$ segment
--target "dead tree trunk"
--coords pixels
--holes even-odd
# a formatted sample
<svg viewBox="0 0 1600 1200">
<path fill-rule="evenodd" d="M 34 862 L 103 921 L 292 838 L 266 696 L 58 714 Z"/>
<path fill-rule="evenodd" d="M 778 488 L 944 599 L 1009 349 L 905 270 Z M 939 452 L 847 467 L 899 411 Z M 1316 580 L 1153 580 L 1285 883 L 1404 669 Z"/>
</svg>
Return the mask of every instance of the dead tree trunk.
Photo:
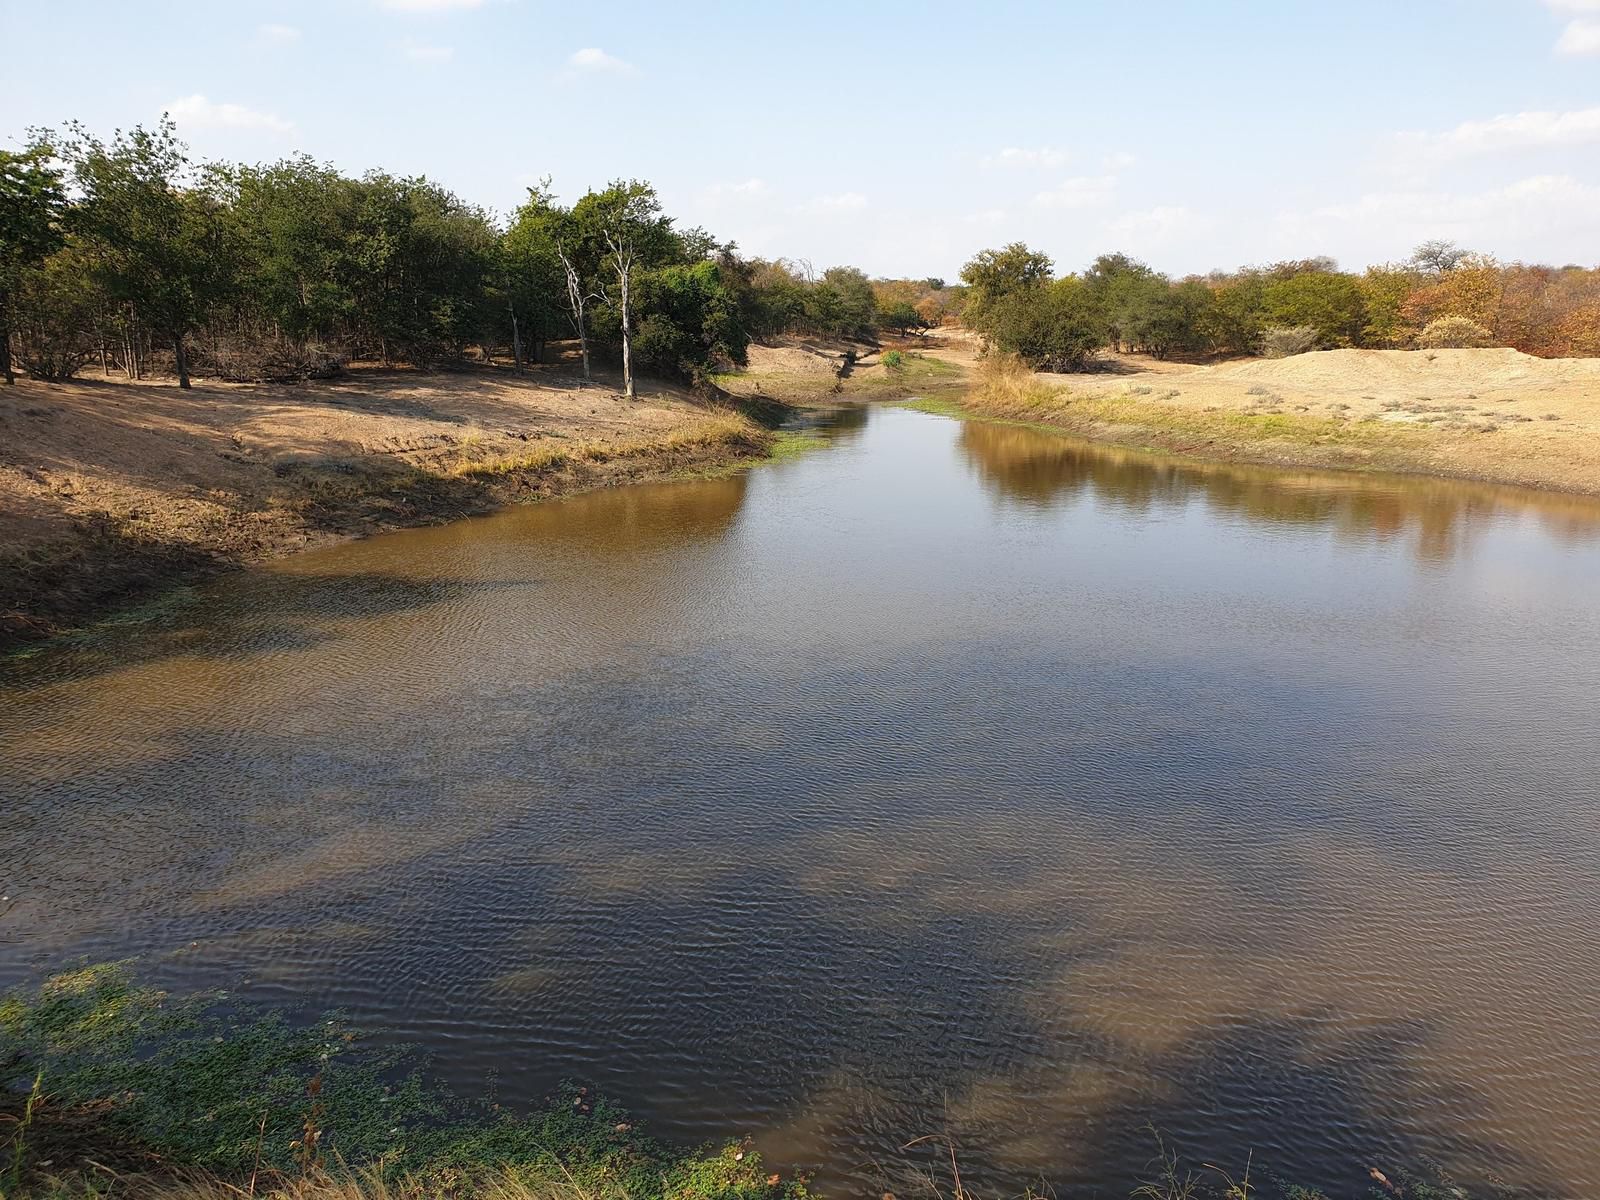
<svg viewBox="0 0 1600 1200">
<path fill-rule="evenodd" d="M 6 386 L 15 386 L 16 379 L 11 352 L 11 335 L 9 313 L 9 296 L 0 292 L 0 370 Z"/>
<path fill-rule="evenodd" d="M 520 374 L 524 369 L 523 347 L 520 333 L 520 329 L 516 314 L 514 305 L 508 301 L 508 310 L 511 322 L 513 356 L 515 368 Z"/>
<path fill-rule="evenodd" d="M 637 257 L 632 241 L 625 235 L 614 236 L 608 232 L 605 237 L 612 254 L 612 263 L 619 281 L 624 397 L 633 400 L 636 394 L 631 361 L 631 311 L 630 298 L 631 276 Z"/>
<path fill-rule="evenodd" d="M 191 387 L 184 337 L 181 332 L 174 332 L 173 337 L 176 370 L 178 375 L 179 387 L 186 390 Z"/>
<path fill-rule="evenodd" d="M 591 379 L 590 355 L 587 335 L 586 310 L 589 297 L 582 289 L 582 281 L 574 264 L 559 241 L 556 249 L 564 267 L 567 285 L 570 314 L 580 342 L 583 378 L 586 382 Z"/>
</svg>

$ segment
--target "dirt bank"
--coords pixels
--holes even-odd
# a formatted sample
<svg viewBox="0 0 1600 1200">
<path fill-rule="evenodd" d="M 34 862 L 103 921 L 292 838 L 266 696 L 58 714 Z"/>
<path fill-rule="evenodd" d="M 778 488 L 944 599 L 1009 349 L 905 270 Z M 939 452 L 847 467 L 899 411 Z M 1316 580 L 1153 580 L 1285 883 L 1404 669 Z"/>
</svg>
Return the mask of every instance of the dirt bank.
<svg viewBox="0 0 1600 1200">
<path fill-rule="evenodd" d="M 171 583 L 324 542 L 393 527 L 447 520 L 505 503 L 665 475 L 761 455 L 769 437 L 762 428 L 727 405 L 703 403 L 683 389 L 650 383 L 629 403 L 610 381 L 584 385 L 566 369 L 550 367 L 523 374 L 487 368 L 431 374 L 356 368 L 341 380 L 300 385 L 249 386 L 202 382 L 186 393 L 166 381 L 140 383 L 94 380 L 0 388 L 0 651 L 83 623 Z"/>
<path fill-rule="evenodd" d="M 1250 359 L 1197 367 L 1123 356 L 1105 360 L 1098 371 L 1073 375 L 1005 372 L 984 364 L 975 371 L 976 388 L 962 403 L 972 411 L 1054 425 L 1084 436 L 1226 461 L 1424 473 L 1585 493 L 1600 493 L 1600 359 L 1539 359 L 1508 349 L 1426 351 L 1344 350 L 1311 353 L 1280 360 Z M 934 353 L 955 363 L 976 363 L 977 343 L 956 332 Z"/>
</svg>

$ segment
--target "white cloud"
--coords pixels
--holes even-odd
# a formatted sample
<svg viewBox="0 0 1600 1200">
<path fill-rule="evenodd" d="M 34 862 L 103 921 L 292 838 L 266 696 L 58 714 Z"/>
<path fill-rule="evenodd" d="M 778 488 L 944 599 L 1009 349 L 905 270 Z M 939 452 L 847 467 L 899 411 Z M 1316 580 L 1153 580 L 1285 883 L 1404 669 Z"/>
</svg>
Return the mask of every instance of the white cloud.
<svg viewBox="0 0 1600 1200">
<path fill-rule="evenodd" d="M 1211 222 L 1184 206 L 1163 205 L 1144 210 L 1125 213 L 1106 224 L 1107 232 L 1118 238 L 1136 239 L 1145 244 L 1169 241 L 1179 236 L 1195 233 L 1210 227 Z"/>
<path fill-rule="evenodd" d="M 1104 163 L 1105 169 L 1109 172 L 1116 173 L 1133 166 L 1137 161 L 1137 157 L 1129 151 L 1119 151 L 1106 156 Z"/>
<path fill-rule="evenodd" d="M 1030 148 L 1008 147 L 986 157 L 981 161 L 985 167 L 993 167 L 1059 168 L 1068 161 L 1068 156 L 1065 152 L 1049 147 Z"/>
<path fill-rule="evenodd" d="M 1574 19 L 1566 25 L 1557 41 L 1555 48 L 1557 53 L 1566 56 L 1589 56 L 1600 55 L 1600 20 Z"/>
<path fill-rule="evenodd" d="M 257 40 L 265 44 L 282 46 L 292 44 L 300 40 L 302 35 L 300 29 L 290 25 L 275 23 L 266 23 L 257 27 Z"/>
<path fill-rule="evenodd" d="M 394 11 L 412 13 L 436 13 L 460 10 L 473 10 L 481 7 L 485 0 L 378 0 L 379 6 Z"/>
<path fill-rule="evenodd" d="M 568 61 L 571 67 L 578 70 L 624 74 L 632 73 L 635 69 L 631 64 L 598 48 L 591 47 L 578 50 L 571 55 Z"/>
<path fill-rule="evenodd" d="M 1032 199 L 1035 206 L 1047 208 L 1086 208 L 1102 206 L 1113 199 L 1117 181 L 1115 175 L 1107 174 L 1096 176 L 1085 176 L 1066 179 L 1054 188 L 1036 194 Z"/>
<path fill-rule="evenodd" d="M 1370 192 L 1351 202 L 1320 207 L 1309 212 L 1280 214 L 1276 229 L 1287 243 L 1343 252 L 1354 257 L 1370 254 L 1373 248 L 1388 247 L 1397 254 L 1428 238 L 1448 238 L 1465 245 L 1494 250 L 1509 257 L 1546 258 L 1559 262 L 1600 260 L 1600 237 L 1592 217 L 1600 208 L 1600 188 L 1564 175 L 1537 175 L 1481 192 L 1458 193 L 1435 190 Z"/>
<path fill-rule="evenodd" d="M 406 58 L 412 61 L 422 63 L 443 63 L 452 59 L 455 52 L 453 47 L 427 44 L 409 40 L 398 43 L 397 50 Z"/>
<path fill-rule="evenodd" d="M 1398 134 L 1395 139 L 1396 148 L 1404 162 L 1414 162 L 1419 156 L 1437 160 L 1446 160 L 1501 152 L 1581 145 L 1600 141 L 1600 107 L 1562 112 L 1534 111 L 1498 115 L 1487 120 L 1467 121 L 1446 132 L 1434 134 L 1417 132 Z"/>
<path fill-rule="evenodd" d="M 706 190 L 708 195 L 714 196 L 735 195 L 754 196 L 766 194 L 770 190 L 765 181 L 759 178 L 751 178 L 740 182 L 711 184 Z"/>
<path fill-rule="evenodd" d="M 193 129 L 223 129 L 264 131 L 279 134 L 287 134 L 293 131 L 294 124 L 271 113 L 256 111 L 234 103 L 214 103 L 199 93 L 173 101 L 166 110 L 178 124 Z"/>
<path fill-rule="evenodd" d="M 1600 55 L 1600 20 L 1591 18 L 1600 15 L 1600 0 L 1545 0 L 1546 6 L 1556 12 L 1570 17 L 1555 45 L 1555 53 L 1566 56 L 1585 56 Z"/>
<path fill-rule="evenodd" d="M 812 211 L 829 212 L 837 212 L 864 209 L 868 202 L 864 195 L 854 192 L 846 192 L 838 194 L 819 196 L 809 207 Z"/>
</svg>

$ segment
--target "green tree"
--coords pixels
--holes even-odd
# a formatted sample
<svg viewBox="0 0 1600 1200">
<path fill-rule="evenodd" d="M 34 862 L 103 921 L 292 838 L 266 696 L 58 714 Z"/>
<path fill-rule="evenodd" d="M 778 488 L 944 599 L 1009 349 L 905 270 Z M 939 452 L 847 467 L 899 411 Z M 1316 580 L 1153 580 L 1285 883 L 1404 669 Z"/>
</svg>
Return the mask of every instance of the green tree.
<svg viewBox="0 0 1600 1200">
<path fill-rule="evenodd" d="M 0 371 L 7 386 L 16 384 L 11 352 L 12 313 L 15 294 L 27 272 L 43 263 L 63 242 L 62 221 L 66 204 L 60 172 L 51 165 L 54 149 L 42 135 L 31 140 L 21 152 L 0 151 Z"/>
<path fill-rule="evenodd" d="M 1212 300 L 1204 316 L 1204 328 L 1209 344 L 1216 349 L 1233 354 L 1253 354 L 1258 352 L 1267 320 L 1265 296 L 1268 281 L 1259 270 L 1247 269 L 1232 275 L 1214 279 L 1212 285 Z"/>
<path fill-rule="evenodd" d="M 963 315 L 969 325 L 987 334 L 992 322 L 992 314 L 1002 300 L 1019 293 L 1044 287 L 1051 279 L 1054 265 L 1048 256 L 1028 248 L 1024 243 L 1014 242 L 1000 249 L 986 249 L 975 256 L 962 269 L 961 278 L 966 287 Z"/>
<path fill-rule="evenodd" d="M 1210 344 L 1207 332 L 1209 311 L 1213 301 L 1211 289 L 1202 281 L 1190 279 L 1148 292 L 1136 329 L 1136 335 L 1140 344 L 1158 359 L 1164 359 L 1175 353 L 1197 353 L 1206 350 Z"/>
<path fill-rule="evenodd" d="M 238 259 L 241 300 L 250 316 L 271 321 L 284 335 L 297 342 L 347 333 L 358 321 L 356 242 L 362 187 L 333 169 L 302 155 L 263 167 L 223 166 L 211 168 L 212 189 L 224 199 Z"/>
<path fill-rule="evenodd" d="M 73 225 L 94 257 L 96 268 L 111 295 L 132 305 L 143 322 L 166 338 L 173 350 L 180 388 L 190 388 L 186 339 L 203 318 L 209 303 L 224 289 L 221 210 L 215 198 L 189 185 L 189 162 L 171 120 L 164 116 L 154 131 L 136 127 L 130 133 L 117 132 L 109 144 L 86 133 L 80 125 L 71 125 L 61 148 L 81 197 L 73 212 Z"/>
<path fill-rule="evenodd" d="M 748 265 L 749 290 L 746 302 L 746 325 L 753 337 L 764 339 L 796 329 L 805 319 L 807 295 L 811 285 L 788 261 L 780 260 L 753 260 Z"/>
<path fill-rule="evenodd" d="M 69 239 L 65 245 L 33 269 L 25 271 L 11 297 L 12 330 L 19 343 L 16 358 L 37 379 L 70 379 L 92 356 L 97 347 L 104 346 L 111 306 L 103 289 L 98 286 L 92 262 L 76 239 Z"/>
<path fill-rule="evenodd" d="M 747 360 L 749 334 L 743 322 L 739 297 L 731 285 L 728 264 L 704 259 L 695 262 L 672 264 L 640 275 L 637 298 L 640 317 L 636 342 L 640 357 L 661 373 L 688 380 L 699 380 L 720 360 L 742 366 Z"/>
<path fill-rule="evenodd" d="M 850 336 L 870 338 L 875 334 L 877 305 L 876 295 L 866 274 L 857 268 L 848 266 L 836 266 L 825 271 L 821 282 L 825 286 L 835 289 L 839 297 L 842 315 L 845 327 L 840 331 Z"/>
<path fill-rule="evenodd" d="M 624 393 L 629 399 L 635 395 L 631 350 L 632 323 L 634 314 L 633 289 L 638 273 L 686 253 L 685 242 L 673 234 L 671 218 L 663 215 L 657 194 L 651 186 L 636 180 L 612 182 L 604 192 L 586 194 L 573 208 L 573 219 L 580 236 L 592 249 L 598 250 L 601 269 L 609 276 L 606 286 L 619 324 Z M 707 236 L 699 230 L 691 253 L 703 252 Z"/>
<path fill-rule="evenodd" d="M 585 377 L 589 375 L 587 309 L 591 298 L 587 281 L 577 276 L 576 239 L 569 212 L 556 204 L 548 178 L 529 190 L 527 201 L 516 210 L 504 238 L 504 268 L 507 273 L 506 286 L 513 320 L 524 328 L 534 347 L 534 360 L 539 360 L 542 343 L 557 336 L 564 326 L 579 338 Z"/>
<path fill-rule="evenodd" d="M 1167 279 L 1142 262 L 1121 253 L 1100 255 L 1083 277 L 1089 295 L 1100 308 L 1109 339 L 1115 348 L 1132 350 L 1142 346 L 1144 333 L 1156 319 L 1158 308 L 1164 303 L 1169 286 Z"/>
<path fill-rule="evenodd" d="M 483 292 L 492 271 L 498 234 L 487 214 L 425 178 L 399 178 L 373 171 L 360 180 L 350 247 L 360 334 L 378 345 L 385 362 L 396 356 L 421 365 L 459 353 L 481 330 Z"/>
<path fill-rule="evenodd" d="M 1359 345 L 1366 322 L 1366 311 L 1362 289 L 1354 277 L 1340 273 L 1309 271 L 1274 281 L 1267 285 L 1263 297 L 1266 314 L 1270 324 L 1284 327 L 1307 326 L 1315 328 L 1323 346 L 1346 347 Z"/>
<path fill-rule="evenodd" d="M 1408 328 L 1405 316 L 1405 303 L 1420 281 L 1416 271 L 1406 266 L 1376 266 L 1368 269 L 1359 280 L 1366 320 L 1361 334 L 1361 344 L 1380 347 L 1393 347 L 1403 344 L 1408 338 Z"/>
<path fill-rule="evenodd" d="M 881 308 L 878 313 L 878 323 L 884 328 L 892 330 L 904 337 L 911 329 L 923 329 L 927 327 L 927 322 L 912 303 L 901 301 Z"/>
<path fill-rule="evenodd" d="M 1068 276 L 1044 286 L 1019 289 L 991 304 L 991 340 L 999 350 L 1016 353 L 1035 369 L 1068 371 L 1080 369 L 1092 354 L 1106 343 L 1107 333 L 1103 311 L 1091 289 L 1078 277 Z"/>
</svg>

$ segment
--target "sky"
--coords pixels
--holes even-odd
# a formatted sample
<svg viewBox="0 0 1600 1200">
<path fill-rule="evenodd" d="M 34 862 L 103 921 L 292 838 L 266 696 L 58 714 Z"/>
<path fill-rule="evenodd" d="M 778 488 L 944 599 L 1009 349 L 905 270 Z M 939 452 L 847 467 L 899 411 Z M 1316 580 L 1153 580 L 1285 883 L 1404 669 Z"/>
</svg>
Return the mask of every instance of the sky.
<svg viewBox="0 0 1600 1200">
<path fill-rule="evenodd" d="M 430 177 L 470 201 L 507 214 L 544 175 L 566 201 L 620 176 L 650 180 L 681 225 L 701 225 L 752 255 L 858 266 L 874 275 L 953 278 L 975 251 L 1021 239 L 1074 271 L 1102 252 L 1121 249 L 1175 275 L 1325 253 L 1349 269 L 1405 258 L 1420 240 L 1443 237 L 1512 260 L 1600 264 L 1600 0 L 1058 0 L 1054 3 L 621 2 L 520 0 L 52 0 L 0 0 L 7 55 L 0 69 L 0 139 L 19 141 L 29 127 L 79 119 L 101 134 L 171 115 L 196 157 L 260 162 L 302 152 L 356 174 L 373 167 Z"/>
</svg>

